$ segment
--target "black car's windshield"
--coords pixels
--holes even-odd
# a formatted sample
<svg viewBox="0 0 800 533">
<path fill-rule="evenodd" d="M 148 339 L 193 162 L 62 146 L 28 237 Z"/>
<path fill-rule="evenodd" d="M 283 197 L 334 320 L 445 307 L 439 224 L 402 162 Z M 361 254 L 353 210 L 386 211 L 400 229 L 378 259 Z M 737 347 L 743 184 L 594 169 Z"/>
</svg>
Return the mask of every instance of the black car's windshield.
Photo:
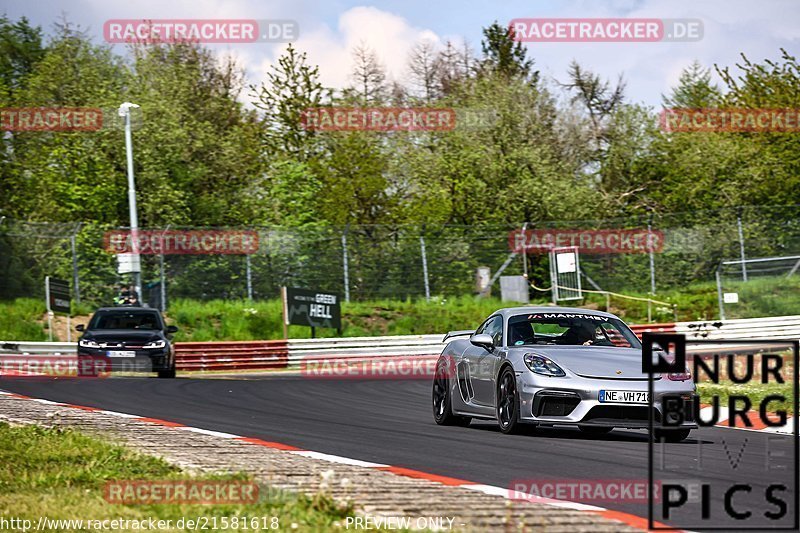
<svg viewBox="0 0 800 533">
<path fill-rule="evenodd" d="M 94 315 L 89 325 L 88 329 L 92 330 L 113 329 L 131 329 L 154 330 L 163 329 L 160 317 L 156 311 L 126 310 L 100 311 Z"/>
<path fill-rule="evenodd" d="M 542 345 L 605 346 L 610 347 L 641 348 L 641 344 L 633 332 L 618 319 L 599 315 L 576 313 L 534 313 L 512 316 L 508 322 L 508 346 Z"/>
</svg>

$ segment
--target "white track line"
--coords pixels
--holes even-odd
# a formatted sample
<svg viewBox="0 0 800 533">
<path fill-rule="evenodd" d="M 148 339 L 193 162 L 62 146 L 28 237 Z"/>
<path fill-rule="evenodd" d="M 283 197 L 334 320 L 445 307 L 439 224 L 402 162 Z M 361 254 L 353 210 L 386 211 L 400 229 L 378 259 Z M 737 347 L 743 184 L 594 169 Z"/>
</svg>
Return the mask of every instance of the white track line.
<svg viewBox="0 0 800 533">
<path fill-rule="evenodd" d="M 176 427 L 175 429 L 193 432 L 206 435 L 229 439 L 240 438 L 240 436 L 238 435 L 199 428 L 187 426 L 183 426 L 181 427 Z"/>
<path fill-rule="evenodd" d="M 302 450 L 300 451 L 288 451 L 287 453 L 341 464 L 371 468 L 387 467 L 388 465 L 363 461 L 349 458 L 312 451 L 306 451 Z"/>
<path fill-rule="evenodd" d="M 142 418 L 138 415 L 133 415 L 114 411 L 104 410 L 100 410 L 99 413 L 101 413 L 113 416 L 124 418 Z"/>
</svg>

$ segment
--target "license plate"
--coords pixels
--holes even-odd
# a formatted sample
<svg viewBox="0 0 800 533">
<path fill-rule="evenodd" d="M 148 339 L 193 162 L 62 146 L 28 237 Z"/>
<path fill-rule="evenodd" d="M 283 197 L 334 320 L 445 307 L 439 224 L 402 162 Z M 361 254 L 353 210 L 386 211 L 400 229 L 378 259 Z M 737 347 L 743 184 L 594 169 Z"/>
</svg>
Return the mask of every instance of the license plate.
<svg viewBox="0 0 800 533">
<path fill-rule="evenodd" d="M 128 357 L 130 358 L 135 357 L 136 353 L 135 351 L 108 351 L 107 354 L 108 357 Z"/>
<path fill-rule="evenodd" d="M 599 402 L 606 403 L 636 403 L 647 404 L 649 399 L 648 392 L 611 390 L 599 390 Z"/>
</svg>

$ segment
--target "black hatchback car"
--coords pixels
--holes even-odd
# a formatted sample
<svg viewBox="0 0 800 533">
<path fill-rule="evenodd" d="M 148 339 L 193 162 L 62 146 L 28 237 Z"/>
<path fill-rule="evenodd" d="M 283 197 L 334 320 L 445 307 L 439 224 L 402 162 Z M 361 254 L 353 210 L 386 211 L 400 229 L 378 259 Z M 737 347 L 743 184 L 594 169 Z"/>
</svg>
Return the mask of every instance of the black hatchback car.
<svg viewBox="0 0 800 533">
<path fill-rule="evenodd" d="M 78 375 L 87 376 L 112 371 L 141 372 L 157 372 L 159 378 L 175 378 L 175 355 L 171 337 L 179 329 L 175 326 L 167 326 L 158 310 L 144 307 L 110 307 L 97 310 L 86 327 L 80 325 L 75 328 L 83 333 L 78 342 Z"/>
</svg>

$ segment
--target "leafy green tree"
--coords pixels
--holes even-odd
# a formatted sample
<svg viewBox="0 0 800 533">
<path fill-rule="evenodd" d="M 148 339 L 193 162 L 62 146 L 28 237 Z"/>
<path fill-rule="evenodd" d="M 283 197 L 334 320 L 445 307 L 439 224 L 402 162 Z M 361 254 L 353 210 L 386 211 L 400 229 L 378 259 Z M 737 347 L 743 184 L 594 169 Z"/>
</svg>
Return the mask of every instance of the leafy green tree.
<svg viewBox="0 0 800 533">
<path fill-rule="evenodd" d="M 329 104 L 331 99 L 331 90 L 323 87 L 319 79 L 319 67 L 308 64 L 306 53 L 299 53 L 290 43 L 285 52 L 266 75 L 268 79 L 259 86 L 250 85 L 251 95 L 256 97 L 255 106 L 262 111 L 261 126 L 261 135 L 263 144 L 268 156 L 284 155 L 304 161 L 314 156 L 314 144 L 315 130 L 304 125 L 306 110 Z"/>
<path fill-rule="evenodd" d="M 528 58 L 526 50 L 521 42 L 515 41 L 513 31 L 508 27 L 503 27 L 496 21 L 489 26 L 483 29 L 483 38 L 481 44 L 483 57 L 480 63 L 480 70 L 484 73 L 495 72 L 507 78 L 521 78 L 530 80 L 534 84 L 538 82 L 539 72 L 533 70 L 534 61 Z"/>
<path fill-rule="evenodd" d="M 720 90 L 711 80 L 711 70 L 702 66 L 696 59 L 688 68 L 684 69 L 679 78 L 678 86 L 673 89 L 669 96 L 662 96 L 663 104 L 665 108 L 703 108 L 712 107 L 719 104 L 722 95 Z"/>
</svg>

